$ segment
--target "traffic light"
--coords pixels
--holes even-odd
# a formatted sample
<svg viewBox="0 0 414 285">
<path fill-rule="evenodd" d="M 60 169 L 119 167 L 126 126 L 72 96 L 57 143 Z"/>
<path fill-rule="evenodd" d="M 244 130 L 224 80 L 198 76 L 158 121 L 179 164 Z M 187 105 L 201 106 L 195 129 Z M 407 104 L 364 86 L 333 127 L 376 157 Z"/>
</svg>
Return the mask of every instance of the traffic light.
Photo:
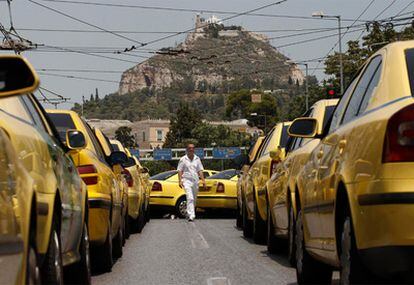
<svg viewBox="0 0 414 285">
<path fill-rule="evenodd" d="M 326 90 L 326 94 L 328 98 L 332 97 L 336 97 L 337 94 L 335 89 L 334 86 L 328 86 Z"/>
</svg>

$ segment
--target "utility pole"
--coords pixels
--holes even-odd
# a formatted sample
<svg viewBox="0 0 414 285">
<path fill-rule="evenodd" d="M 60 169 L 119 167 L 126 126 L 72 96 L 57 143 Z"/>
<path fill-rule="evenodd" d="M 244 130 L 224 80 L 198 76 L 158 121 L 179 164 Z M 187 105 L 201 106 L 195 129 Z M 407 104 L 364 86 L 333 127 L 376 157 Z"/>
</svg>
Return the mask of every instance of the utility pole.
<svg viewBox="0 0 414 285">
<path fill-rule="evenodd" d="M 85 102 L 84 95 L 82 95 L 82 99 L 81 110 L 81 116 L 84 117 L 84 104 Z"/>
</svg>

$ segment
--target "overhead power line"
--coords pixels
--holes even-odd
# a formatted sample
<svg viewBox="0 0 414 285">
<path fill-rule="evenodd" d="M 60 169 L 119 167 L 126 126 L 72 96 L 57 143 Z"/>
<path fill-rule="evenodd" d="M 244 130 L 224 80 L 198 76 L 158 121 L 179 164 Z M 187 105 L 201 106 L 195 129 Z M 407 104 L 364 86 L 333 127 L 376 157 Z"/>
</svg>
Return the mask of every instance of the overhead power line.
<svg viewBox="0 0 414 285">
<path fill-rule="evenodd" d="M 136 40 L 117 33 L 111 31 L 91 23 L 85 21 L 70 15 L 66 13 L 39 3 L 33 0 L 27 0 L 30 2 L 43 8 L 54 12 L 65 17 L 69 18 L 73 20 L 89 26 L 93 27 L 97 29 L 113 35 L 120 38 L 136 43 L 141 45 L 145 45 L 144 43 Z"/>
<path fill-rule="evenodd" d="M 85 1 L 56 0 L 41 0 L 44 1 L 58 3 L 74 4 L 94 6 L 110 7 L 125 8 L 132 9 L 130 8 L 141 9 L 154 10 L 171 11 L 180 12 L 203 13 L 208 13 L 220 15 L 237 15 L 241 12 L 217 10 L 205 9 L 184 8 L 166 7 L 156 6 L 136 5 L 112 3 L 101 3 Z M 245 13 L 246 16 L 266 17 L 281 18 L 295 19 L 314 20 L 318 20 L 313 17 L 297 15 L 285 15 L 275 14 L 253 13 L 256 11 Z M 353 21 L 356 19 L 342 19 L 345 21 Z M 323 19 L 326 20 L 333 20 L 331 19 Z M 359 20 L 362 22 L 364 20 Z"/>
</svg>

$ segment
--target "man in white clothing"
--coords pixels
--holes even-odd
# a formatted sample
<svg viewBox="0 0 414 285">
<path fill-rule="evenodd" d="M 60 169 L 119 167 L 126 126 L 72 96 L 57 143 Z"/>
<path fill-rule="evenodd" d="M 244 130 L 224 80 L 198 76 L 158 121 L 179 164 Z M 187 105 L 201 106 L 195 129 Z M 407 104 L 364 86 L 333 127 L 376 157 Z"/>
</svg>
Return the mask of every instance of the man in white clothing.
<svg viewBox="0 0 414 285">
<path fill-rule="evenodd" d="M 187 154 L 182 157 L 179 162 L 177 169 L 178 170 L 179 182 L 180 187 L 184 189 L 186 193 L 187 211 L 187 215 L 188 221 L 193 221 L 195 218 L 195 209 L 196 201 L 199 185 L 200 177 L 204 187 L 206 186 L 205 181 L 203 173 L 204 168 L 199 157 L 194 154 L 195 148 L 194 144 L 188 144 L 187 149 Z"/>
</svg>

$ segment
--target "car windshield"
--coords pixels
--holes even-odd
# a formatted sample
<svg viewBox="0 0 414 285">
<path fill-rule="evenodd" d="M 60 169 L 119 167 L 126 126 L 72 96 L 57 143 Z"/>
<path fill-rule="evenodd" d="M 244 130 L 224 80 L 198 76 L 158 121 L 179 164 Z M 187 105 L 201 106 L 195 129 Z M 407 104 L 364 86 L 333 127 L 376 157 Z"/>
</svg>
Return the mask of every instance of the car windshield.
<svg viewBox="0 0 414 285">
<path fill-rule="evenodd" d="M 150 180 L 166 180 L 176 174 L 177 174 L 178 171 L 177 170 L 173 170 L 171 171 L 163 172 L 155 175 L 151 177 L 150 176 Z"/>
<path fill-rule="evenodd" d="M 226 170 L 215 174 L 205 179 L 224 179 L 229 180 L 238 174 L 238 171 L 234 169 L 229 169 L 231 170 Z"/>
<path fill-rule="evenodd" d="M 69 114 L 55 113 L 49 113 L 48 115 L 55 126 L 59 134 L 60 139 L 64 144 L 66 141 L 66 131 L 70 129 L 76 129 L 76 127 L 73 121 L 71 116 Z"/>
</svg>

